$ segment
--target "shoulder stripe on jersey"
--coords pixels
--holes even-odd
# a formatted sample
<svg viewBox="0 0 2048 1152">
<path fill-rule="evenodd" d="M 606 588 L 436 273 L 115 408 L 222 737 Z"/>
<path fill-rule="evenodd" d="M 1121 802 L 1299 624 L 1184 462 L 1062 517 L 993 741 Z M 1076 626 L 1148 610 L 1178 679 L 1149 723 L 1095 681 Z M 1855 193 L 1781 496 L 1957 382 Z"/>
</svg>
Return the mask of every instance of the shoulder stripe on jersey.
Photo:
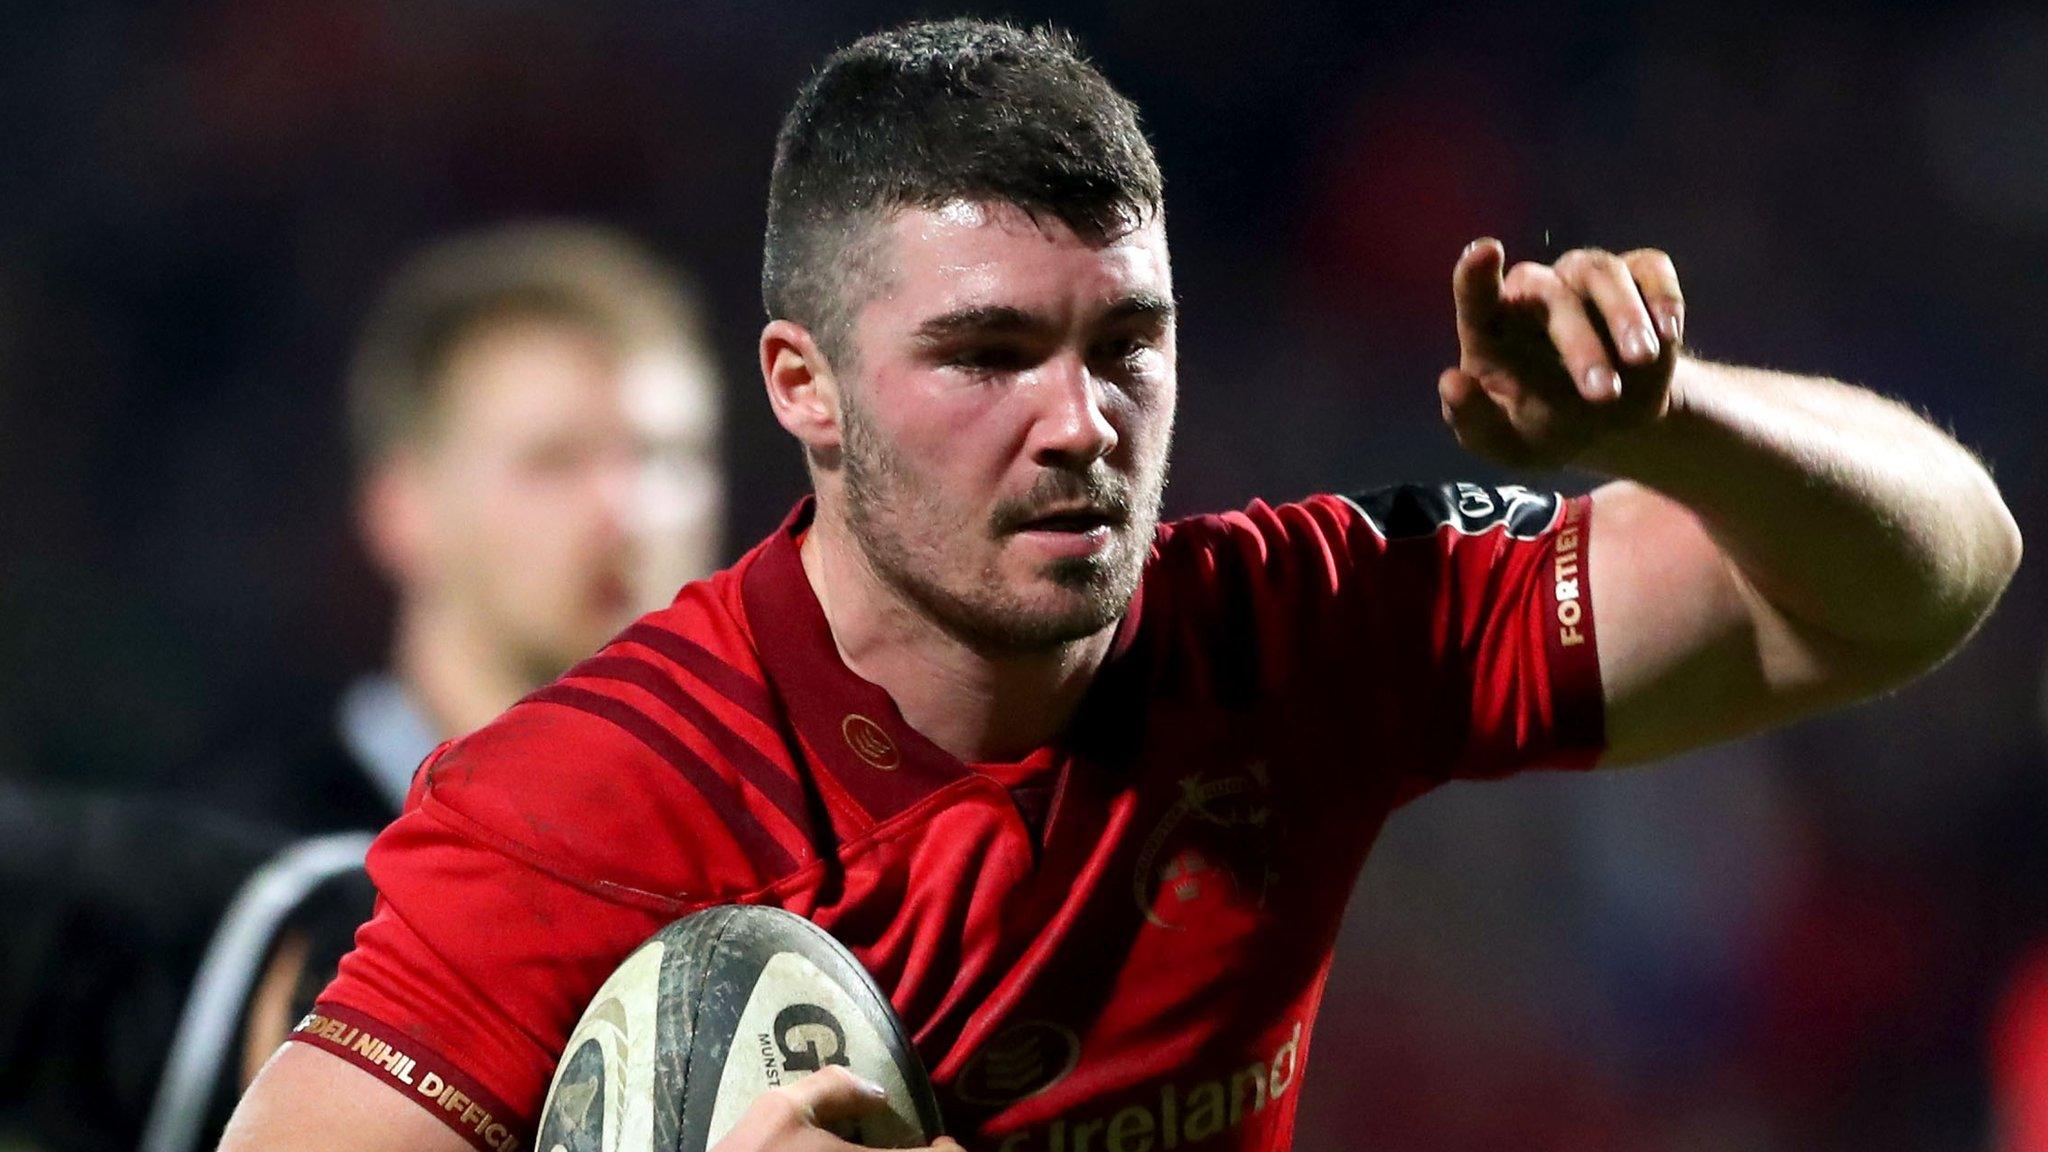
<svg viewBox="0 0 2048 1152">
<path fill-rule="evenodd" d="M 530 702 L 555 704 L 576 709 L 608 722 L 628 733 L 680 772 L 708 802 L 717 816 L 752 857 L 782 874 L 798 866 L 794 856 L 747 810 L 740 792 L 665 728 L 625 702 L 582 688 L 557 683 L 528 696 Z"/>
<path fill-rule="evenodd" d="M 706 704 L 682 688 L 671 673 L 647 661 L 626 655 L 601 655 L 579 664 L 575 675 L 631 684 L 654 696 L 710 740 L 724 758 L 799 828 L 808 827 L 804 792 L 797 778 L 732 730 Z"/>
<path fill-rule="evenodd" d="M 642 621 L 629 627 L 618 639 L 650 648 L 689 671 L 726 698 L 770 725 L 778 724 L 777 710 L 765 684 L 746 675 L 701 645 L 685 637 Z"/>
</svg>

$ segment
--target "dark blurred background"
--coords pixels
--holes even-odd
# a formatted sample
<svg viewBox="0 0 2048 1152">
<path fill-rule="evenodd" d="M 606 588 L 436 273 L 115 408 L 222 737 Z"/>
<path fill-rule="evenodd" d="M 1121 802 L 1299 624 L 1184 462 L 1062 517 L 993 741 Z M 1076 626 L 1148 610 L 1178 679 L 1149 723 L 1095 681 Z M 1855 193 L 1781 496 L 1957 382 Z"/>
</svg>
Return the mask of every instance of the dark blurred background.
<svg viewBox="0 0 2048 1152">
<path fill-rule="evenodd" d="M 1455 354 L 1446 276 L 1466 239 L 1498 234 L 1513 258 L 1550 258 L 1573 246 L 1660 246 L 1675 255 L 1689 295 L 1688 337 L 1704 355 L 1860 381 L 1930 410 L 1991 461 L 2028 535 L 2048 540 L 2048 487 L 2033 447 L 2048 421 L 2048 8 L 1911 3 L 1556 4 L 1505 14 L 1434 4 L 1130 2 L 1102 6 L 504 0 L 420 4 L 267 0 L 151 5 L 10 3 L 0 17 L 0 779 L 157 788 L 221 744 L 311 719 L 339 684 L 382 658 L 390 607 L 351 530 L 338 383 L 370 295 L 403 254 L 449 230 L 517 217 L 575 215 L 620 225 L 696 275 L 711 305 L 728 380 L 733 551 L 768 531 L 804 487 L 799 460 L 756 397 L 757 252 L 775 124 L 806 71 L 837 43 L 906 17 L 967 11 L 1068 24 L 1142 109 L 1163 161 L 1184 321 L 1180 442 L 1168 505 L 1180 512 L 1409 479 L 1478 474 L 1437 424 L 1434 375 Z M 1923 683 L 1858 710 L 1652 772 L 1450 788 L 1400 814 L 1366 872 L 1315 1041 L 1298 1142 L 1303 1149 L 1962 1149 L 1990 1142 L 1987 1019 L 2013 964 L 2048 926 L 2048 795 L 2039 718 L 2045 599 L 2035 563 L 1970 650 Z"/>
</svg>

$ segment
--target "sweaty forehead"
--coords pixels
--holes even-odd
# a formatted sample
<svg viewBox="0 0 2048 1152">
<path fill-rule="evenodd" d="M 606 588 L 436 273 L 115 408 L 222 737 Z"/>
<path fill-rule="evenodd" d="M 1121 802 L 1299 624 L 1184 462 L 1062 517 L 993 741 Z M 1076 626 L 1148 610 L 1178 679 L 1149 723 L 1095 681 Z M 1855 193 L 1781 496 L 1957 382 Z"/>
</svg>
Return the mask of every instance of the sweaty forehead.
<svg viewBox="0 0 2048 1152">
<path fill-rule="evenodd" d="M 1138 227 L 1112 238 L 1084 238 L 1058 219 L 1037 217 L 1014 205 L 955 201 L 935 209 L 904 209 L 889 221 L 889 242 L 884 253 L 890 287 L 879 302 L 913 314 L 999 304 L 1031 311 L 1061 312 L 1111 304 L 1133 296 L 1171 299 L 1171 273 L 1163 223 L 1156 213 Z"/>
</svg>

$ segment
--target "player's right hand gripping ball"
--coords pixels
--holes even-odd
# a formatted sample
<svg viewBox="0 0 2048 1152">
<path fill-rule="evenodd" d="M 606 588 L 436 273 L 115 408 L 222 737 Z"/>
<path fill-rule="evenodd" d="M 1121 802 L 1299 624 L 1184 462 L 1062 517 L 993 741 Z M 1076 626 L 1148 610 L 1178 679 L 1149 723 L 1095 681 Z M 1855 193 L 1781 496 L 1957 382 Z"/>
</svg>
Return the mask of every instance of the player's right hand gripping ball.
<svg viewBox="0 0 2048 1152">
<path fill-rule="evenodd" d="M 875 1149 L 930 1146 L 941 1133 L 938 1105 L 921 1063 L 884 995 L 845 947 L 807 920 L 777 909 L 729 904 L 672 922 L 630 955 L 604 984 L 570 1036 L 542 1112 L 536 1152 L 709 1152 L 762 1094 L 833 1066 L 844 1067 L 887 1091 L 887 1105 L 862 1116 L 841 1136 Z"/>
</svg>

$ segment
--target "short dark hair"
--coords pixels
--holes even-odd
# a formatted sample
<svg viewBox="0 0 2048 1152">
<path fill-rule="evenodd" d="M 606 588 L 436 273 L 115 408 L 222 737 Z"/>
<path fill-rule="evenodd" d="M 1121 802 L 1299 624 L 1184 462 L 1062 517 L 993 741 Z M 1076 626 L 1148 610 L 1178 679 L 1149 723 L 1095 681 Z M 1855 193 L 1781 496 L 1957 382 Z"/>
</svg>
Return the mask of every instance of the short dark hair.
<svg viewBox="0 0 2048 1152">
<path fill-rule="evenodd" d="M 618 356 L 659 348 L 706 350 L 701 311 L 690 285 L 627 237 L 603 227 L 573 222 L 534 222 L 499 226 L 443 240 L 414 255 L 395 273 L 371 311 L 358 342 L 346 387 L 350 440 L 360 467 L 374 464 L 402 445 L 417 442 L 435 431 L 440 390 L 448 363 L 467 341 L 493 324 L 526 319 L 560 322 L 591 333 Z"/>
<path fill-rule="evenodd" d="M 1139 225 L 1162 209 L 1162 180 L 1155 155 L 1140 126 L 1137 109 L 1083 56 L 1072 34 L 1048 26 L 1030 30 L 975 18 L 913 23 L 866 37 L 832 54 L 802 89 L 778 134 L 769 201 L 761 290 L 768 315 L 805 324 L 828 348 L 844 344 L 854 307 L 848 287 L 869 252 L 865 233 L 896 209 L 932 208 L 956 199 L 1004 202 L 1062 222 L 1086 237 L 1113 237 Z"/>
</svg>

